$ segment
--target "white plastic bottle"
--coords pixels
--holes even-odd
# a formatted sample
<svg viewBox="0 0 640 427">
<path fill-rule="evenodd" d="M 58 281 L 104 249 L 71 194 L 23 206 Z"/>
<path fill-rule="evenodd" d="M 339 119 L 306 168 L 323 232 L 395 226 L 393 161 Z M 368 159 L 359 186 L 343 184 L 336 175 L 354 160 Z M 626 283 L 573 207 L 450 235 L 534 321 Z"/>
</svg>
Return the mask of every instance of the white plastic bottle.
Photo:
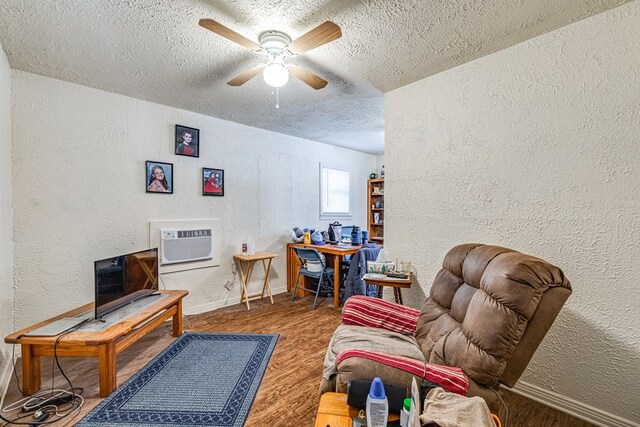
<svg viewBox="0 0 640 427">
<path fill-rule="evenodd" d="M 370 391 L 366 403 L 366 409 L 367 427 L 386 427 L 388 416 L 388 401 L 386 397 L 383 384 L 380 378 L 376 377 L 371 384 Z"/>
<path fill-rule="evenodd" d="M 401 412 L 400 415 L 400 426 L 403 427 L 413 427 L 409 425 L 409 418 L 411 403 L 411 398 L 405 398 L 403 403 L 403 407 Z"/>
<path fill-rule="evenodd" d="M 255 255 L 256 249 L 256 244 L 254 239 L 252 238 L 248 238 L 247 241 L 247 255 L 251 256 L 254 255 Z"/>
</svg>

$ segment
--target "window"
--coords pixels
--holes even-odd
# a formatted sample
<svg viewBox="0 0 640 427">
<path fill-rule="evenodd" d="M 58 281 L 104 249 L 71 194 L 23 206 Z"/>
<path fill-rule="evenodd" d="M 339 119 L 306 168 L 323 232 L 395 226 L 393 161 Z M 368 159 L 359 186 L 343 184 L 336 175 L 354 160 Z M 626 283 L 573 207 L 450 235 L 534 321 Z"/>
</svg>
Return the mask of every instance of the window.
<svg viewBox="0 0 640 427">
<path fill-rule="evenodd" d="M 320 219 L 341 218 L 351 218 L 350 203 L 350 172 L 332 167 L 325 166 L 320 164 Z"/>
</svg>

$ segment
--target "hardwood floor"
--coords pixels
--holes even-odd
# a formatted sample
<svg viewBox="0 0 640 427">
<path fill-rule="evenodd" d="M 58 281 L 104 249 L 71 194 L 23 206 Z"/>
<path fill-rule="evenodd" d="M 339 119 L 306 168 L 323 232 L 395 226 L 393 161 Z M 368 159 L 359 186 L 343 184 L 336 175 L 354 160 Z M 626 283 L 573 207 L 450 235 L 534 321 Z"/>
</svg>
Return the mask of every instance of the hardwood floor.
<svg viewBox="0 0 640 427">
<path fill-rule="evenodd" d="M 319 398 L 318 393 L 324 355 L 332 332 L 340 323 L 340 310 L 331 308 L 329 298 L 313 311 L 310 311 L 312 300 L 297 298 L 293 303 L 289 303 L 290 293 L 275 295 L 273 306 L 265 300 L 251 302 L 251 310 L 240 304 L 203 314 L 184 317 L 184 327 L 186 331 L 203 332 L 273 333 L 281 334 L 245 425 L 258 427 L 301 426 L 313 426 Z M 501 393 L 509 409 L 508 425 L 514 427 L 545 427 L 549 426 L 590 427 L 590 424 L 503 389 Z M 120 354 L 117 359 L 118 369 L 117 381 L 120 385 L 173 341 L 170 323 L 166 323 Z M 49 425 L 56 426 L 73 425 L 101 401 L 99 397 L 97 360 L 89 359 L 60 358 L 61 365 L 75 387 L 84 387 L 85 404 L 77 417 Z M 42 368 L 42 387 L 50 388 L 52 359 L 43 357 Z M 5 402 L 12 402 L 21 397 L 14 378 L 9 387 Z M 55 385 L 67 388 L 64 378 L 56 371 Z M 499 415 L 503 421 L 505 416 L 503 409 Z"/>
</svg>

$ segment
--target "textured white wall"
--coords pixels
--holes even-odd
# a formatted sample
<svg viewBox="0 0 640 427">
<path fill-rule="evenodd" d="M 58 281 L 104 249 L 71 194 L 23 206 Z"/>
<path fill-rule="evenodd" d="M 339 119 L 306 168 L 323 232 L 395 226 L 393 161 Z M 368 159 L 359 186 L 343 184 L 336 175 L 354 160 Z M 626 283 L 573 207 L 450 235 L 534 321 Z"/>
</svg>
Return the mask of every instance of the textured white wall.
<svg viewBox="0 0 640 427">
<path fill-rule="evenodd" d="M 220 218 L 224 232 L 222 263 L 220 267 L 163 275 L 167 288 L 189 289 L 190 294 L 185 301 L 185 313 L 203 310 L 239 301 L 240 289 L 237 277 L 231 292 L 224 290 L 223 284 L 232 278 L 232 255 L 239 252 L 241 243 L 248 235 L 256 239 L 257 249 L 279 252 L 271 282 L 273 288 L 286 289 L 286 258 L 284 249 L 292 226 L 326 227 L 329 221 L 319 221 L 319 161 L 351 169 L 354 183 L 354 222 L 365 224 L 366 180 L 375 163 L 375 156 L 245 126 L 198 114 L 14 70 L 12 83 L 15 244 L 16 326 L 20 327 L 93 300 L 93 260 L 147 247 L 149 220 Z M 145 194 L 145 159 L 174 163 L 174 195 Z M 200 159 L 174 155 L 174 127 L 176 123 L 200 129 Z M 225 197 L 201 197 L 201 167 L 225 169 Z M 259 289 L 262 267 L 255 270 L 251 293 Z"/>
<path fill-rule="evenodd" d="M 11 176 L 11 117 L 10 106 L 11 72 L 7 59 L 0 45 L 0 343 L 3 337 L 12 332 L 14 320 L 13 313 L 13 247 L 12 242 L 13 238 Z M 8 355 L 7 346 L 0 344 L 0 379 L 1 381 Z M 2 392 L 2 384 L 0 380 L 0 395 Z"/>
<path fill-rule="evenodd" d="M 385 242 L 392 256 L 414 261 L 422 291 L 411 294 L 411 304 L 420 305 L 447 251 L 460 242 L 478 242 L 501 245 L 539 256 L 561 266 L 575 290 L 521 380 L 640 423 L 640 293 L 637 286 L 640 275 L 640 48 L 640 1 L 633 2 L 386 94 L 386 160 L 387 164 Z"/>
<path fill-rule="evenodd" d="M 376 156 L 376 170 L 375 172 L 380 176 L 381 171 L 382 167 L 384 164 L 384 158 L 385 158 L 384 154 L 381 154 Z M 386 171 L 385 169 L 385 173 L 386 175 Z"/>
</svg>

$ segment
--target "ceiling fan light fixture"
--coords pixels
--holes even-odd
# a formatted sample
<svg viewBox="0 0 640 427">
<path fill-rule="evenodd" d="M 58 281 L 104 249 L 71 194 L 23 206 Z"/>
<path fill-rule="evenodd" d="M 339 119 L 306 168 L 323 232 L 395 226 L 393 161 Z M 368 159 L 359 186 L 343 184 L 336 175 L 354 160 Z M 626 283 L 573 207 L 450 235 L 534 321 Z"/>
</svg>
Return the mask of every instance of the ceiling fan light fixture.
<svg viewBox="0 0 640 427">
<path fill-rule="evenodd" d="M 264 56 L 267 60 L 266 64 L 257 65 L 244 72 L 226 83 L 231 86 L 240 86 L 256 76 L 262 71 L 263 77 L 267 85 L 276 88 L 284 86 L 288 81 L 290 72 L 299 80 L 316 90 L 326 87 L 328 82 L 311 72 L 290 64 L 286 64 L 287 58 L 301 54 L 321 46 L 334 40 L 339 39 L 342 35 L 340 27 L 333 22 L 327 21 L 293 40 L 285 33 L 273 29 L 260 34 L 260 45 L 254 42 L 216 21 L 212 19 L 200 19 L 199 25 L 227 39 Z"/>
<path fill-rule="evenodd" d="M 283 64 L 277 63 L 270 64 L 264 69 L 263 74 L 264 81 L 271 87 L 278 88 L 284 86 L 288 81 L 289 77 L 289 73 Z"/>
</svg>

